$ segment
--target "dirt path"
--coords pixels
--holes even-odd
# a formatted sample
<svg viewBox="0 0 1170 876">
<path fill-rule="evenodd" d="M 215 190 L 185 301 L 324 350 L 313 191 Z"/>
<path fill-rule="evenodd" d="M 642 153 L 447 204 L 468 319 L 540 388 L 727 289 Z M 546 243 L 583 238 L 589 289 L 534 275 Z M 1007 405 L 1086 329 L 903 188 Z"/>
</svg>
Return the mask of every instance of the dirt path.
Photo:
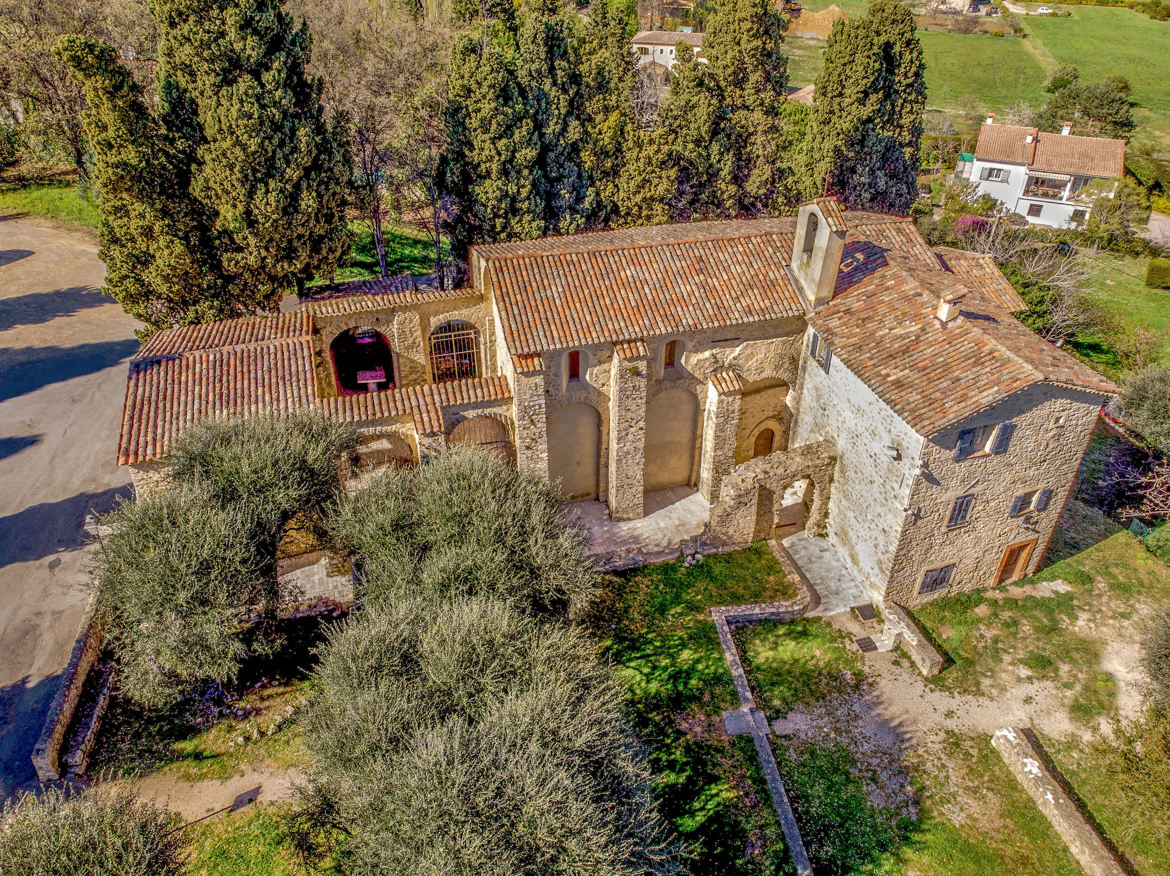
<svg viewBox="0 0 1170 876">
<path fill-rule="evenodd" d="M 145 798 L 157 800 L 189 822 L 231 805 L 235 799 L 246 791 L 259 787 L 260 791 L 257 802 L 266 804 L 291 801 L 296 797 L 295 786 L 304 779 L 302 773 L 292 770 L 271 769 L 263 767 L 245 769 L 240 775 L 224 780 L 189 781 L 169 772 L 154 774 L 138 780 L 124 780 L 111 783 L 110 787 L 129 787 Z"/>
<path fill-rule="evenodd" d="M 107 510 L 119 495 L 127 495 L 128 473 L 116 467 L 116 442 L 121 416 L 127 360 L 139 347 L 133 333 L 137 324 L 100 291 L 104 273 L 93 237 L 35 220 L 0 217 L 0 800 L 34 778 L 29 756 L 71 650 L 86 597 L 87 557 L 82 538 L 84 516 L 93 508 Z"/>
</svg>

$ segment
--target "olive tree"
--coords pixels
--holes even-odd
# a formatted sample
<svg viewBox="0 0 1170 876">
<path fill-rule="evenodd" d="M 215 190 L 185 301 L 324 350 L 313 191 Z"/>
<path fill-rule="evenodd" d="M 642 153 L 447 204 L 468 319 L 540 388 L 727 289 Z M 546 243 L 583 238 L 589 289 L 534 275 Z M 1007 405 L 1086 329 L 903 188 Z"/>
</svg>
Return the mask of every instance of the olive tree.
<svg viewBox="0 0 1170 876">
<path fill-rule="evenodd" d="M 37 795 L 25 794 L 8 801 L 0 812 L 0 872 L 8 876 L 178 876 L 185 871 L 178 817 L 151 801 L 144 801 L 132 792 L 91 788 L 73 795 L 50 787 Z"/>
</svg>

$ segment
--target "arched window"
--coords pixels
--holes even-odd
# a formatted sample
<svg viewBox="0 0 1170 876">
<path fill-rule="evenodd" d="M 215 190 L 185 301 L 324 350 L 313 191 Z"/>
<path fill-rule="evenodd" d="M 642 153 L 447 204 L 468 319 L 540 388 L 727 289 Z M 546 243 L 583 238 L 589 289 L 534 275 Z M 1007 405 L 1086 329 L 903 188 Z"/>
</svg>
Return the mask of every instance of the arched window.
<svg viewBox="0 0 1170 876">
<path fill-rule="evenodd" d="M 575 350 L 569 352 L 567 366 L 567 378 L 568 382 L 576 382 L 580 381 L 580 374 L 581 356 L 580 351 Z"/>
<path fill-rule="evenodd" d="M 432 377 L 435 382 L 442 382 L 479 376 L 479 333 L 475 326 L 470 323 L 462 321 L 448 321 L 435 328 L 430 337 L 430 350 Z"/>
<path fill-rule="evenodd" d="M 329 346 L 339 390 L 346 395 L 367 392 L 381 391 L 394 388 L 394 358 L 389 342 L 381 333 L 369 327 L 355 327 L 340 333 Z"/>
<path fill-rule="evenodd" d="M 663 361 L 663 365 L 664 369 L 670 369 L 676 367 L 677 341 L 671 340 L 665 345 Z"/>
<path fill-rule="evenodd" d="M 772 453 L 775 435 L 774 431 L 770 428 L 765 428 L 758 433 L 754 441 L 753 452 L 753 458 L 764 456 Z"/>
<path fill-rule="evenodd" d="M 818 216 L 814 212 L 810 212 L 807 219 L 802 251 L 805 256 L 811 255 L 815 245 L 817 232 L 819 224 Z"/>
</svg>

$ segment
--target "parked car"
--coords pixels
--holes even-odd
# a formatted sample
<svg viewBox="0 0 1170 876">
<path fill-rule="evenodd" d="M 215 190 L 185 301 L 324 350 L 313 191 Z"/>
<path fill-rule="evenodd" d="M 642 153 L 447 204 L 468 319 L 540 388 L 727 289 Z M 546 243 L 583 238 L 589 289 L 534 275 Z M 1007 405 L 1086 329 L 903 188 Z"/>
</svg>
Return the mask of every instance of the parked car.
<svg viewBox="0 0 1170 876">
<path fill-rule="evenodd" d="M 1052 14 L 1054 10 L 1046 6 L 1042 6 L 1037 10 L 1037 14 L 1044 15 L 1048 15 Z"/>
</svg>

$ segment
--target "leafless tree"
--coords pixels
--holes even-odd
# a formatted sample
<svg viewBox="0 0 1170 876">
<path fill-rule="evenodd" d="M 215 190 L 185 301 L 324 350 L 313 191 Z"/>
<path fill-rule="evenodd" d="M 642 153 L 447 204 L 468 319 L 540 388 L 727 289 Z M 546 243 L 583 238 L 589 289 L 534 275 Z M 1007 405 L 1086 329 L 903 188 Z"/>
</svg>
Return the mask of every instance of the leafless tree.
<svg viewBox="0 0 1170 876">
<path fill-rule="evenodd" d="M 1141 505 L 1122 512 L 1124 517 L 1139 517 L 1147 519 L 1170 521 L 1170 459 L 1164 459 L 1155 465 L 1138 483 L 1141 500 Z"/>
<path fill-rule="evenodd" d="M 1007 108 L 1003 113 L 1000 121 L 1005 124 L 1030 127 L 1033 126 L 1034 109 L 1028 104 L 1021 101 Z"/>
</svg>

